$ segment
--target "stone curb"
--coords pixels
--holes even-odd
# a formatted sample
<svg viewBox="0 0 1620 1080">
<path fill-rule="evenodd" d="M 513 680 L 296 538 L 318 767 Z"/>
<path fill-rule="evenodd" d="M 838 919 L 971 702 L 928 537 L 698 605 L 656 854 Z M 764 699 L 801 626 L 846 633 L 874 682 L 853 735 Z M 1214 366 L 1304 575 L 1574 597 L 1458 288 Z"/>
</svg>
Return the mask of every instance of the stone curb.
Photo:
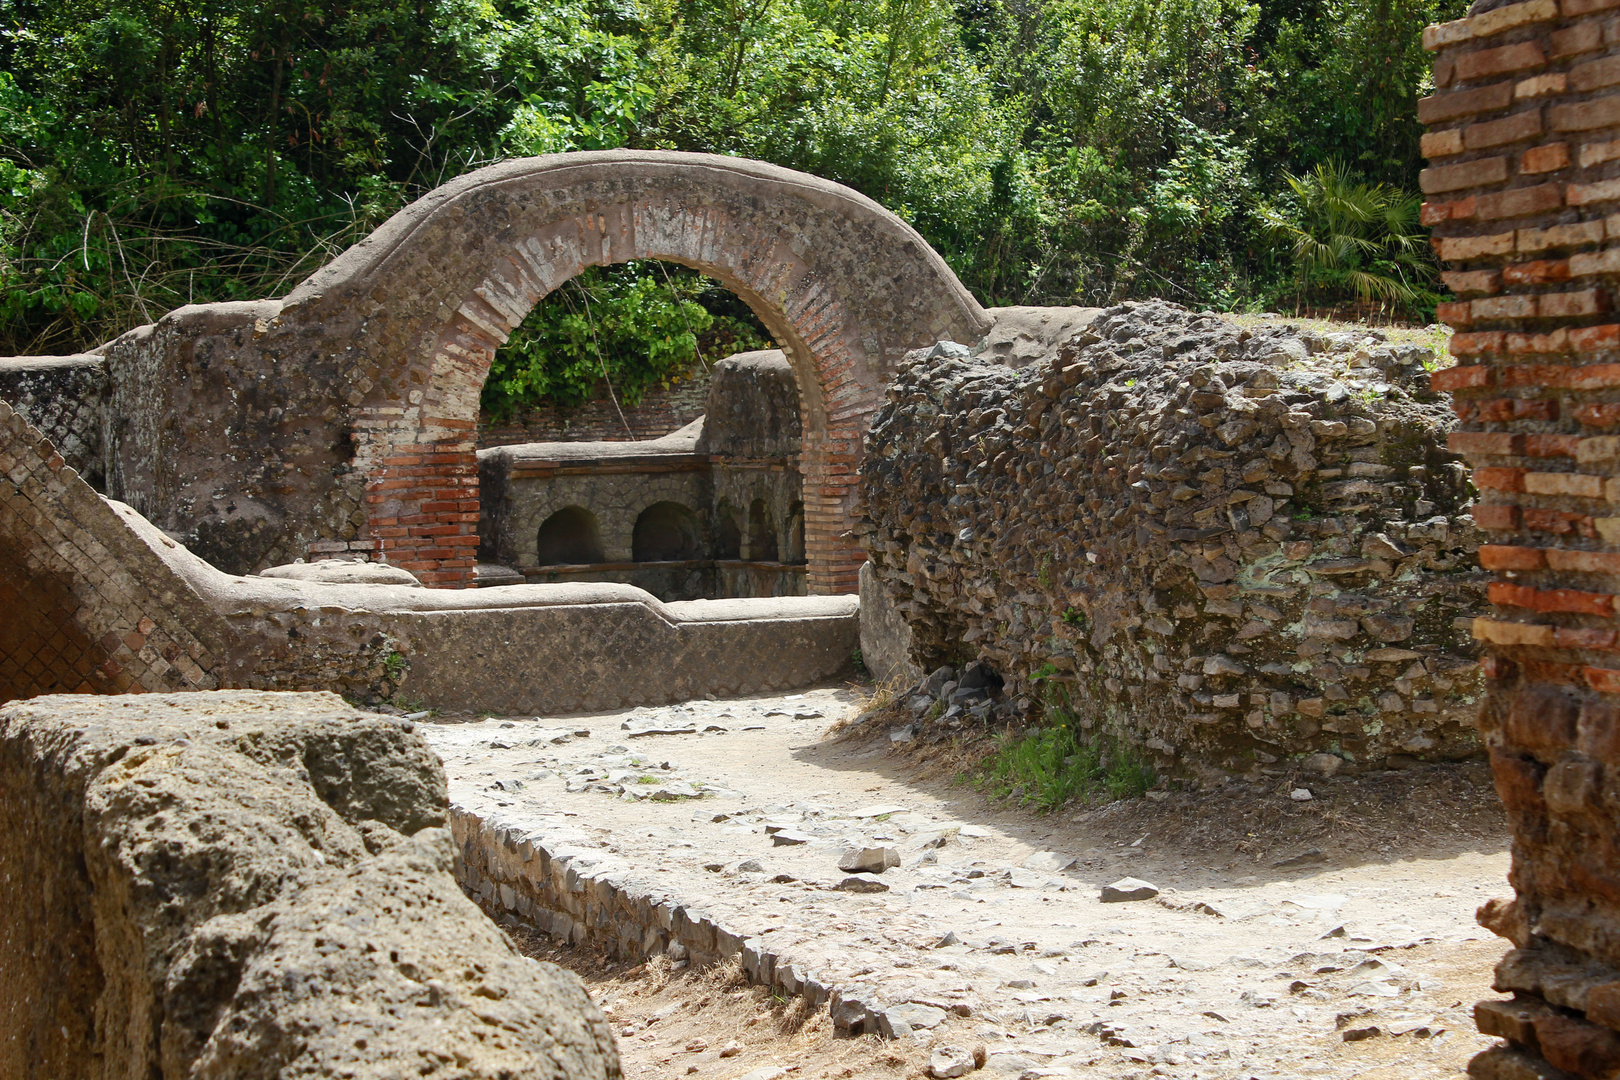
<svg viewBox="0 0 1620 1080">
<path fill-rule="evenodd" d="M 465 891 L 498 922 L 513 919 L 533 929 L 576 946 L 602 945 L 611 955 L 641 959 L 684 953 L 694 967 L 715 963 L 740 954 L 748 981 L 805 999 L 814 1011 L 826 1006 L 839 1033 L 876 1033 L 890 1039 L 911 1033 L 908 1023 L 878 1001 L 870 987 L 834 987 L 805 963 L 772 951 L 761 937 L 749 937 L 724 926 L 709 913 L 671 893 L 642 882 L 624 859 L 550 840 L 544 832 L 488 820 L 452 804 L 449 817 L 456 848 L 455 877 Z"/>
</svg>

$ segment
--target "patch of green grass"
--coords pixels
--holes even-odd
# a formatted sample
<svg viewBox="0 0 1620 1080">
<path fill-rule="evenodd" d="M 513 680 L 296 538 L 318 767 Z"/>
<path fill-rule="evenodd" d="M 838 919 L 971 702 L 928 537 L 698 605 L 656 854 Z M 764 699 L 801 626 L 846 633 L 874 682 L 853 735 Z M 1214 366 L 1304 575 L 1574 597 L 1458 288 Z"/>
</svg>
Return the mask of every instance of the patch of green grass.
<svg viewBox="0 0 1620 1080">
<path fill-rule="evenodd" d="M 643 785 L 652 785 L 660 782 L 659 777 L 648 775 L 643 775 L 638 778 L 637 783 Z"/>
<path fill-rule="evenodd" d="M 979 785 L 995 798 L 1015 798 L 1021 806 L 1031 806 L 1043 813 L 1054 811 L 1075 799 L 1088 802 L 1139 797 L 1157 782 L 1156 770 L 1134 748 L 1111 736 L 1081 731 L 1067 712 L 1052 710 L 1053 724 L 1019 738 L 1008 736 L 986 764 Z"/>
</svg>

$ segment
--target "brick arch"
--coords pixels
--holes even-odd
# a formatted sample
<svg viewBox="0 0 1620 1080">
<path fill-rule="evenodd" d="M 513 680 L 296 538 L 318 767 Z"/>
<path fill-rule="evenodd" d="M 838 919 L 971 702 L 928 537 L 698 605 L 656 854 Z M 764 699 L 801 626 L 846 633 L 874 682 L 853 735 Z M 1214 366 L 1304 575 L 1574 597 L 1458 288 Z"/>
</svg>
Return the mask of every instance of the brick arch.
<svg viewBox="0 0 1620 1080">
<path fill-rule="evenodd" d="M 279 310 L 282 323 L 357 322 L 348 338 L 353 469 L 364 481 L 366 502 L 357 545 L 414 570 L 432 585 L 471 585 L 477 543 L 478 485 L 474 442 L 481 388 L 495 352 L 538 300 L 587 267 L 658 258 L 690 266 L 724 283 L 757 312 L 791 359 L 800 387 L 809 589 L 820 594 L 856 591 L 860 551 L 847 534 L 856 490 L 862 435 L 895 363 L 905 351 L 941 339 L 976 341 L 990 325 L 984 311 L 916 231 L 872 201 L 840 185 L 758 162 L 709 155 L 613 151 L 528 158 L 479 170 L 429 193 L 298 287 Z"/>
</svg>

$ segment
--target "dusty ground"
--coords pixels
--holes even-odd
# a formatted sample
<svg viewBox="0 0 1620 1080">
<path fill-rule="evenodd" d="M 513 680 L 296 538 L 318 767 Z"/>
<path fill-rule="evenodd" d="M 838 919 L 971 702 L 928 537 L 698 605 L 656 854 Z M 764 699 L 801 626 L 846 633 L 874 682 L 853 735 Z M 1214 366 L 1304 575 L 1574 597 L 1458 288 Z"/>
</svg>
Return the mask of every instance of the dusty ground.
<svg viewBox="0 0 1620 1080">
<path fill-rule="evenodd" d="M 627 971 L 582 953 L 552 949 L 547 957 L 577 969 L 619 1022 L 627 1075 L 738 1077 L 772 1065 L 814 1077 L 918 1075 L 935 1046 L 984 1047 L 986 1077 L 1454 1077 L 1485 1044 L 1468 1018 L 1473 1001 L 1490 996 L 1489 969 L 1506 947 L 1473 924 L 1472 911 L 1487 897 L 1506 894 L 1506 832 L 1482 765 L 1443 765 L 1328 779 L 1278 775 L 1205 793 L 1158 791 L 1149 799 L 1044 817 L 989 801 L 956 775 L 972 748 L 940 746 L 897 752 L 886 737 L 822 738 L 860 693 L 856 687 L 829 687 L 799 695 L 570 718 L 510 718 L 428 726 L 450 774 L 453 800 L 479 814 L 574 826 L 579 844 L 595 845 L 841 985 L 865 986 L 886 1002 L 925 1002 L 940 1022 L 896 1043 L 833 1038 L 828 1021 L 712 972 L 672 972 L 663 960 Z M 883 893 L 839 892 L 838 858 L 847 844 L 895 847 L 903 862 L 882 874 Z M 1099 888 L 1129 874 L 1161 889 L 1155 900 L 1101 904 Z M 1042 869 L 1041 851 L 1078 860 L 1063 870 Z M 788 847 L 772 839 L 783 828 L 803 839 Z M 1314 798 L 1296 802 L 1288 793 L 1303 784 Z"/>
</svg>

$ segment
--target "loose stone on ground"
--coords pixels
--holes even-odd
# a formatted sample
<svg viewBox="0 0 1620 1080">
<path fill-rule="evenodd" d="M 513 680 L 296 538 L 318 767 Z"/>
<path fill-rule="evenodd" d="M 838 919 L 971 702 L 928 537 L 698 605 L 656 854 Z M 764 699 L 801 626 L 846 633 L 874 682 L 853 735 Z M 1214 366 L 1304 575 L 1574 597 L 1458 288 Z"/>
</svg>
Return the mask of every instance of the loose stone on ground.
<svg viewBox="0 0 1620 1080">
<path fill-rule="evenodd" d="M 969 787 L 917 780 L 909 759 L 881 737 L 824 743 L 825 717 L 799 719 L 807 705 L 836 718 L 854 695 L 828 688 L 785 703 L 779 698 L 687 703 L 698 732 L 647 738 L 640 754 L 617 742 L 628 714 L 595 716 L 576 725 L 598 733 L 569 743 L 532 745 L 527 728 L 576 728 L 562 718 L 423 725 L 447 764 L 453 803 L 522 836 L 529 829 L 606 860 L 617 880 L 641 880 L 774 954 L 775 962 L 839 994 L 919 1049 L 918 1070 L 939 1047 L 985 1045 L 987 1073 L 1124 1077 L 1454 1077 L 1465 1058 L 1485 1045 L 1468 1016 L 1503 946 L 1472 923 L 1474 907 L 1502 891 L 1507 858 L 1501 839 L 1470 833 L 1391 849 L 1388 829 L 1363 856 L 1344 843 L 1322 844 L 1303 865 L 1273 870 L 1276 826 L 1248 841 L 1240 828 L 1209 840 L 1210 821 L 1186 825 L 1190 798 L 1228 826 L 1250 813 L 1316 813 L 1279 791 L 1185 793 L 1041 819 L 985 803 Z M 657 772 L 693 786 L 697 807 L 626 796 L 632 778 Z M 837 864 L 850 850 L 892 850 L 901 861 L 876 873 L 844 873 Z M 1377 779 L 1333 777 L 1311 782 L 1334 806 Z M 1150 900 L 1104 904 L 1102 891 L 1134 877 L 1158 891 Z M 1435 1032 L 1343 1041 L 1340 1017 L 1351 1013 L 1354 1028 Z M 1380 774 L 1431 791 L 1438 785 L 1420 773 Z M 912 1005 L 946 1014 L 936 1027 L 914 1023 Z M 1263 837 L 1267 844 L 1246 855 L 1233 848 Z M 517 791 L 495 785 L 535 774 Z M 1474 802 L 1495 805 L 1486 785 Z M 640 764 L 608 764 L 634 753 Z M 702 733 L 716 719 L 729 730 Z M 570 784 L 582 768 L 592 780 Z"/>
</svg>

